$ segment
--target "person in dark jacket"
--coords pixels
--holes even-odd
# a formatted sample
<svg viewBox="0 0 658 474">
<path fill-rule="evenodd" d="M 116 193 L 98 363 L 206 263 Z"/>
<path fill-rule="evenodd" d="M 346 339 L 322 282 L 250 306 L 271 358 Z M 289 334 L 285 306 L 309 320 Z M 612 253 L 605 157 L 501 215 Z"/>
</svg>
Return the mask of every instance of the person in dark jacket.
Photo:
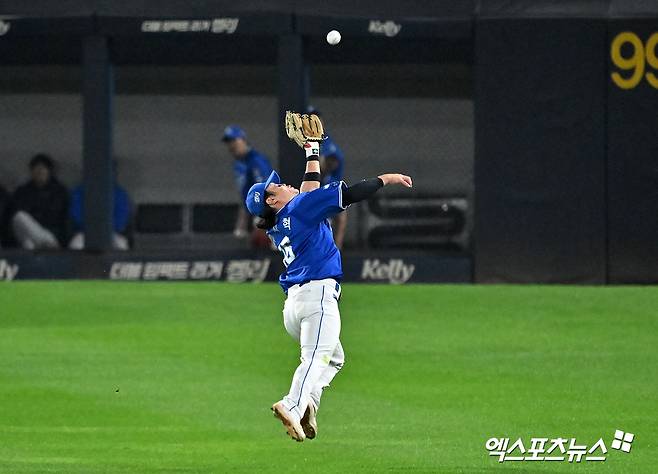
<svg viewBox="0 0 658 474">
<path fill-rule="evenodd" d="M 68 238 L 68 192 L 65 186 L 58 181 L 54 173 L 54 163 L 51 157 L 45 154 L 37 154 L 29 162 L 30 180 L 16 189 L 11 200 L 11 227 L 14 237 L 20 246 L 26 249 L 55 249 L 66 245 Z"/>
</svg>

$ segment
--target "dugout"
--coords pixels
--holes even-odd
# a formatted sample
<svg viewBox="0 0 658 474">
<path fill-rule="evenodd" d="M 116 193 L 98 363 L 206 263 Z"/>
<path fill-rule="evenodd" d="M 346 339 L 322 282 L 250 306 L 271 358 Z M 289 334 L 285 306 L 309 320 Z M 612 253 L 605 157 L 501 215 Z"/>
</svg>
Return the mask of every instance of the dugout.
<svg viewBox="0 0 658 474">
<path fill-rule="evenodd" d="M 430 198 L 437 183 L 450 195 L 459 195 L 459 206 L 441 211 L 452 203 L 429 201 L 424 207 L 437 207 L 439 215 L 429 215 L 435 230 L 457 236 L 447 245 L 461 269 L 447 271 L 461 281 L 470 279 L 470 260 L 467 255 L 470 220 L 468 200 L 472 193 L 472 74 L 471 7 L 454 9 L 448 2 L 423 9 L 421 18 L 412 17 L 394 1 L 363 7 L 348 2 L 300 6 L 287 3 L 242 2 L 238 8 L 228 2 L 203 2 L 195 4 L 147 2 L 71 2 L 52 11 L 45 2 L 0 3 L 11 29 L 2 39 L 4 64 L 12 63 L 16 66 L 6 77 L 7 93 L 28 95 L 41 90 L 71 93 L 78 87 L 82 92 L 83 109 L 78 157 L 84 156 L 87 182 L 96 196 L 93 228 L 98 231 L 88 239 L 90 250 L 107 251 L 109 159 L 114 156 L 119 160 L 119 179 L 133 194 L 146 229 L 154 230 L 154 242 L 169 233 L 171 249 L 193 249 L 201 240 L 189 240 L 189 230 L 208 235 L 220 229 L 198 217 L 223 211 L 229 220 L 233 209 L 218 209 L 213 203 L 223 201 L 216 188 L 233 187 L 229 173 L 222 173 L 210 149 L 221 146 L 218 140 L 227 109 L 248 129 L 255 145 L 269 154 L 285 179 L 298 179 L 301 173 L 294 158 L 299 152 L 282 133 L 280 116 L 287 108 L 304 109 L 311 101 L 345 125 L 336 131 L 350 155 L 351 172 L 345 176 L 351 181 L 406 162 L 418 178 L 417 185 Z M 447 140 L 433 141 L 427 122 L 446 96 L 463 101 L 459 123 L 466 159 L 449 160 L 460 145 Z M 67 24 L 85 23 L 60 46 L 49 38 L 59 33 L 47 27 L 51 13 Z M 447 151 L 431 157 L 399 150 L 413 139 L 413 127 L 426 126 L 420 141 L 427 149 Z M 332 51 L 317 30 L 338 22 L 346 40 Z M 27 65 L 40 69 L 44 84 L 34 80 L 28 85 L 9 77 Z M 351 225 L 351 246 L 369 242 L 357 225 Z M 386 138 L 396 136 L 399 148 L 387 154 Z M 413 111 L 434 98 L 435 104 L 422 116 Z M 405 243 L 408 260 L 422 243 Z M 60 64 L 59 81 L 53 84 L 47 76 Z M 184 202 L 172 202 L 171 195 L 185 195 Z M 381 121 L 366 134 L 370 120 Z M 205 240 L 205 244 L 222 245 L 217 239 Z M 154 184 L 144 187 L 145 174 Z M 450 113 L 444 113 L 441 120 L 450 122 Z M 444 173 L 436 171 L 444 160 Z M 140 232 L 142 219 L 135 226 Z"/>
</svg>

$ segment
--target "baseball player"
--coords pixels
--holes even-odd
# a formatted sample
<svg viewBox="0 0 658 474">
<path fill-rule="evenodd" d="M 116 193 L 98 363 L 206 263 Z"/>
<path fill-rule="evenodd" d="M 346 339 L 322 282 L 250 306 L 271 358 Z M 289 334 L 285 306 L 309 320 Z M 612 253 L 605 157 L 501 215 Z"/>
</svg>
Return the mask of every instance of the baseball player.
<svg viewBox="0 0 658 474">
<path fill-rule="evenodd" d="M 246 199 L 248 189 L 255 183 L 263 182 L 272 171 L 272 167 L 267 157 L 250 146 L 245 131 L 240 127 L 236 125 L 229 125 L 224 130 L 222 140 L 226 145 L 228 150 L 234 158 L 234 162 L 233 166 L 235 181 L 242 200 Z M 239 238 L 247 237 L 248 223 L 247 214 L 244 208 L 240 207 L 233 235 Z"/>
<path fill-rule="evenodd" d="M 341 324 L 338 303 L 341 292 L 340 284 L 342 273 L 340 253 L 334 242 L 328 219 L 344 210 L 351 204 L 367 199 L 384 186 L 395 184 L 412 187 L 411 177 L 400 174 L 383 174 L 348 187 L 344 182 L 332 182 L 320 187 L 319 144 L 323 136 L 323 126 L 318 116 L 286 112 L 286 133 L 305 150 L 307 162 L 303 181 L 299 189 L 280 182 L 278 174 L 273 170 L 265 182 L 254 184 L 247 193 L 246 206 L 251 214 L 258 217 L 257 226 L 266 230 L 270 238 L 283 255 L 283 261 L 286 269 L 278 281 L 287 296 L 283 309 L 284 325 L 287 331 L 301 345 L 301 362 L 295 372 L 288 394 L 272 406 L 273 413 L 284 425 L 289 436 L 299 442 L 316 437 L 318 429 L 316 417 L 323 389 L 327 387 L 344 364 L 344 352 L 339 339 Z"/>
</svg>

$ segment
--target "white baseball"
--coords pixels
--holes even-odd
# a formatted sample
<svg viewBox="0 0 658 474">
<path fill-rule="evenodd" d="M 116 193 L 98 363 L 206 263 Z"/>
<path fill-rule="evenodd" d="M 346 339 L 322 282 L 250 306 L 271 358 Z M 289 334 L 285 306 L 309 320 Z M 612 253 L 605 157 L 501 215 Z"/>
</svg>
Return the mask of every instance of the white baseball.
<svg viewBox="0 0 658 474">
<path fill-rule="evenodd" d="M 335 30 L 331 30 L 327 35 L 326 38 L 327 42 L 331 45 L 334 45 L 338 44 L 341 40 L 341 35 L 339 31 Z"/>
</svg>

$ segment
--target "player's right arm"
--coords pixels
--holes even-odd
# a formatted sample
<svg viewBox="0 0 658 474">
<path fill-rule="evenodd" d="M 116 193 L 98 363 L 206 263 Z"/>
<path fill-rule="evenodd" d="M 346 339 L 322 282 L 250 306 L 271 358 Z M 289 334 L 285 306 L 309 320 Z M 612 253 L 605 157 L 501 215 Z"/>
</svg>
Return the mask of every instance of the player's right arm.
<svg viewBox="0 0 658 474">
<path fill-rule="evenodd" d="M 380 188 L 388 185 L 399 184 L 409 188 L 412 188 L 412 178 L 406 175 L 395 173 L 381 175 L 375 178 L 364 180 L 343 190 L 342 195 L 342 204 L 347 207 L 348 205 L 368 199 L 377 192 Z"/>
<path fill-rule="evenodd" d="M 409 188 L 413 185 L 411 177 L 402 174 L 396 173 L 391 173 L 387 174 L 382 174 L 377 177 L 382 180 L 384 186 L 396 184 L 399 184 Z"/>
<path fill-rule="evenodd" d="M 383 174 L 378 177 L 362 181 L 348 188 L 344 182 L 333 182 L 313 191 L 301 194 L 290 203 L 290 213 L 309 223 L 318 223 L 343 211 L 351 204 L 367 199 L 384 186 L 394 184 L 399 184 L 412 188 L 412 181 L 410 177 L 402 174 Z"/>
</svg>

